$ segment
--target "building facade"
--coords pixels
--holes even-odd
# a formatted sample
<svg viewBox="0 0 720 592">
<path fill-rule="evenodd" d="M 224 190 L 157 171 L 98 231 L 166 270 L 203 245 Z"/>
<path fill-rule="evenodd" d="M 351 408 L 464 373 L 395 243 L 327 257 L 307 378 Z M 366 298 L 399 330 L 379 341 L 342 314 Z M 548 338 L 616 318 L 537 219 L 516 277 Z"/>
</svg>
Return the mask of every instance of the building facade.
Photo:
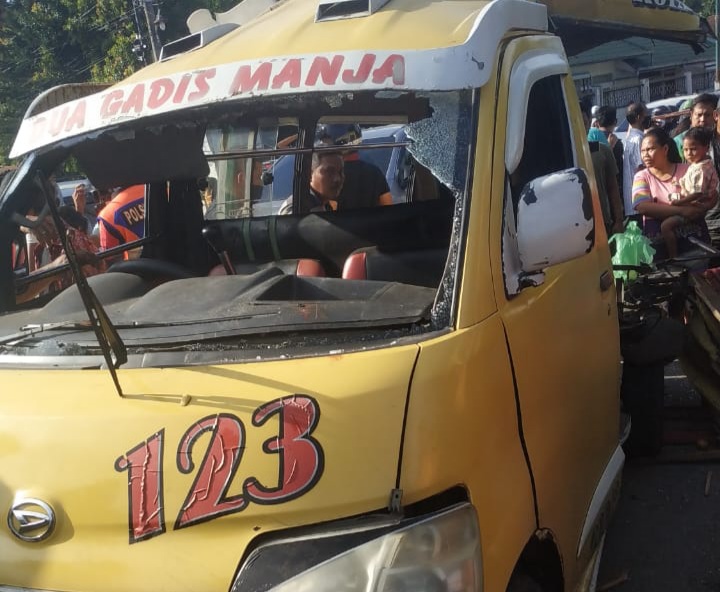
<svg viewBox="0 0 720 592">
<path fill-rule="evenodd" d="M 570 59 L 574 79 L 579 96 L 597 105 L 613 105 L 622 112 L 629 103 L 640 100 L 648 102 L 675 96 L 694 94 L 714 89 L 715 81 L 715 39 L 709 40 L 702 52 L 696 53 L 688 46 L 676 43 L 652 40 L 638 37 L 632 37 L 625 40 L 609 42 L 598 47 L 578 54 Z"/>
</svg>

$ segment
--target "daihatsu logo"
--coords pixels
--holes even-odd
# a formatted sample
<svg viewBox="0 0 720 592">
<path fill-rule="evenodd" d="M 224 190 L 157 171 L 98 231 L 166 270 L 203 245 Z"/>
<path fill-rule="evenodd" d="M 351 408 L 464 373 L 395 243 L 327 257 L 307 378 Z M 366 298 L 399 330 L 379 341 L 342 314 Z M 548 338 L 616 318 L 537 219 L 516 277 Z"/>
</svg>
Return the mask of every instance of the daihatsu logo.
<svg viewBox="0 0 720 592">
<path fill-rule="evenodd" d="M 26 542 L 38 542 L 44 540 L 52 534 L 55 526 L 55 514 L 51 506 L 42 500 L 27 498 L 14 503 L 8 514 L 7 521 L 10 530 L 19 539 Z"/>
</svg>

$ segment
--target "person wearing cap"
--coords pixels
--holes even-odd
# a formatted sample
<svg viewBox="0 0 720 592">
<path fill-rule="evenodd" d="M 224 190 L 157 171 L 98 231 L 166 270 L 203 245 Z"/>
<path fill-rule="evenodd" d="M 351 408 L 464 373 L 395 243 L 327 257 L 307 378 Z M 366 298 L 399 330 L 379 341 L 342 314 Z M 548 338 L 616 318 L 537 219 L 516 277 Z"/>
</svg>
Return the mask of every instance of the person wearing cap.
<svg viewBox="0 0 720 592">
<path fill-rule="evenodd" d="M 372 207 L 380 205 L 392 205 L 392 196 L 384 172 L 374 165 L 360 159 L 360 154 L 356 147 L 362 142 L 362 130 L 358 124 L 319 124 L 316 133 L 316 143 L 322 145 L 331 145 L 349 148 L 342 150 L 344 165 L 345 181 L 337 200 L 339 210 Z"/>
<path fill-rule="evenodd" d="M 597 105 L 591 105 L 587 99 L 587 98 L 580 100 L 581 109 L 584 114 L 586 113 L 590 119 L 588 121 L 588 126 L 586 126 L 587 136 L 587 140 L 590 142 L 599 142 L 609 146 L 608 138 L 606 134 L 598 128 L 598 114 L 600 113 L 601 107 Z"/>
</svg>

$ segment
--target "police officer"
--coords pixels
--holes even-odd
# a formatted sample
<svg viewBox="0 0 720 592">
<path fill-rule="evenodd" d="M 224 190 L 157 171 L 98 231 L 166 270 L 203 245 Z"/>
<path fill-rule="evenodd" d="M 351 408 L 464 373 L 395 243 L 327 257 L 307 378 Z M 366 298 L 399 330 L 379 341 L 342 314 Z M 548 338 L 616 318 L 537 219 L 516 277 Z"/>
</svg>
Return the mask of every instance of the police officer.
<svg viewBox="0 0 720 592">
<path fill-rule="evenodd" d="M 144 237 L 145 207 L 145 185 L 136 185 L 124 189 L 117 193 L 105 206 L 98 215 L 99 236 L 101 249 L 107 249 L 138 240 Z"/>
</svg>

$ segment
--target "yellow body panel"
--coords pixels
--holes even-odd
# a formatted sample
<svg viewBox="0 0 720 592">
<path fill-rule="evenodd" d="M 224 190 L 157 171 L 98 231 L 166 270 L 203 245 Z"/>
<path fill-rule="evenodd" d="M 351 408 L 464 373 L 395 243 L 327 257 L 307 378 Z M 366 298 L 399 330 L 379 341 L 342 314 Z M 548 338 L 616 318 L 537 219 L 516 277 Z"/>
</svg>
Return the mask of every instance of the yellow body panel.
<svg viewBox="0 0 720 592">
<path fill-rule="evenodd" d="M 523 548 L 535 529 L 535 516 L 530 478 L 520 442 L 512 376 L 502 325 L 498 316 L 494 315 L 478 325 L 443 338 L 423 343 L 413 380 L 402 461 L 402 486 L 405 502 L 412 502 L 457 485 L 466 487 L 477 512 L 481 536 L 484 591 L 504 591 L 513 567 Z"/>
<path fill-rule="evenodd" d="M 461 45 L 467 38 L 478 14 L 489 3 L 484 0 L 395 0 L 371 17 L 314 23 L 317 0 L 288 0 L 270 12 L 254 20 L 203 48 L 162 63 L 157 63 L 141 70 L 122 82 L 125 84 L 175 73 L 238 61 L 276 56 L 314 54 L 321 55 L 338 51 L 426 49 Z"/>
<path fill-rule="evenodd" d="M 53 506 L 59 518 L 55 532 L 45 542 L 25 543 L 14 538 L 7 528 L 0 529 L 0 582 L 8 585 L 59 590 L 154 591 L 158 590 L 226 592 L 246 547 L 255 536 L 274 530 L 325 521 L 385 508 L 396 482 L 401 429 L 410 376 L 418 350 L 414 345 L 351 355 L 254 364 L 183 368 L 120 370 L 120 380 L 128 397 L 118 398 L 107 371 L 4 370 L 0 419 L 0 463 L 4 470 L 0 488 L 0 507 L 8 509 L 16 495 L 43 499 Z M 318 482 L 299 498 L 280 504 L 249 503 L 244 510 L 177 530 L 173 526 L 210 442 L 210 433 L 201 434 L 193 448 L 194 470 L 182 475 L 176 465 L 179 445 L 184 433 L 203 417 L 232 414 L 244 424 L 246 438 L 237 471 L 226 494 L 241 494 L 244 480 L 252 476 L 268 487 L 278 483 L 279 455 L 263 452 L 263 442 L 276 440 L 280 426 L 276 416 L 260 426 L 252 425 L 251 414 L 264 403 L 296 393 L 308 395 L 317 402 L 320 415 L 312 435 L 322 448 L 324 467 Z M 128 525 L 128 472 L 115 470 L 115 460 L 164 429 L 163 481 L 166 532 L 130 545 Z M 161 563 L 172 568 L 159 570 Z"/>
<path fill-rule="evenodd" d="M 462 328 L 470 327 L 486 318 L 497 310 L 493 285 L 493 272 L 489 255 L 491 200 L 493 162 L 495 154 L 492 148 L 490 132 L 496 111 L 495 98 L 497 90 L 497 63 L 493 68 L 488 84 L 481 90 L 478 113 L 478 137 L 472 172 L 472 186 L 469 204 L 470 212 L 467 224 L 466 242 L 462 266 L 463 270 L 458 302 L 457 327 Z"/>
<path fill-rule="evenodd" d="M 546 269 L 544 284 L 524 291 L 511 299 L 507 298 L 503 285 L 501 244 L 504 183 L 504 161 L 498 158 L 493 173 L 493 207 L 490 240 L 495 281 L 495 294 L 514 360 L 524 432 L 536 484 L 540 527 L 551 530 L 560 548 L 567 583 L 576 581 L 582 568 L 575 560 L 582 527 L 595 488 L 618 443 L 619 384 L 620 366 L 619 339 L 614 289 L 600 293 L 600 275 L 610 268 L 610 258 L 602 225 L 596 222 L 596 243 L 586 256 Z M 510 72 L 516 59 L 525 52 L 542 49 L 552 38 L 531 37 L 512 41 L 504 55 L 498 102 L 495 152 L 504 155 L 506 121 L 514 115 L 506 112 Z M 574 120 L 573 136 L 581 161 L 577 164 L 593 175 L 589 151 L 579 121 Z M 593 208 L 596 221 L 602 220 L 596 186 L 593 180 Z M 569 103 L 576 99 L 572 80 L 567 76 L 565 90 Z"/>
</svg>

